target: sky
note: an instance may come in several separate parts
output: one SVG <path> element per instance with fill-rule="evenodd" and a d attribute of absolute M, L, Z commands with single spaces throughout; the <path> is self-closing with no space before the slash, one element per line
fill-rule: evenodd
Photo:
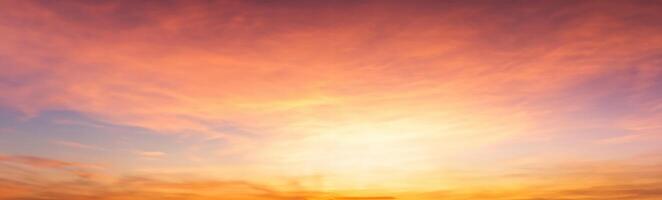
<path fill-rule="evenodd" d="M 473 1 L 269 1 L 70 1 L 4 0 L 0 2 L 0 200 L 96 199 L 100 200 L 205 199 L 297 200 L 478 199 L 646 200 L 662 199 L 662 94 L 662 1 Z"/>

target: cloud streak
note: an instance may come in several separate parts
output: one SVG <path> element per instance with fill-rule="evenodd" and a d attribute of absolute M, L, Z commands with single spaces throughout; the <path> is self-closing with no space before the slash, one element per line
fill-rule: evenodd
<path fill-rule="evenodd" d="M 489 175 L 485 176 L 474 173 L 466 174 L 475 180 L 463 186 L 456 185 L 440 191 L 417 192 L 369 191 L 353 191 L 351 195 L 341 192 L 306 190 L 241 181 L 233 181 L 160 174 L 147 174 L 117 177 L 110 180 L 84 179 L 80 178 L 61 181 L 49 181 L 29 176 L 39 176 L 34 174 L 29 175 L 20 181 L 14 181 L 7 179 L 0 179 L 0 186 L 11 192 L 3 193 L 0 199 L 39 199 L 48 198 L 87 199 L 91 198 L 108 199 L 149 199 L 158 198 L 181 199 L 215 199 L 219 198 L 272 200 L 279 199 L 395 199 L 472 199 L 479 198 L 502 199 L 654 199 L 662 197 L 659 191 L 662 187 L 662 182 L 656 179 L 661 173 L 659 164 L 638 164 L 624 165 L 617 162 L 608 163 L 600 162 L 580 162 L 578 163 L 567 163 L 555 166 L 545 166 L 534 170 L 528 169 L 516 172 L 520 175 Z"/>

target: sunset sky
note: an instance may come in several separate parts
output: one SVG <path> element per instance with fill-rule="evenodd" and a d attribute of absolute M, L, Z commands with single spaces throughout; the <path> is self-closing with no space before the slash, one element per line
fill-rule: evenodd
<path fill-rule="evenodd" d="M 282 1 L 278 0 L 206 1 L 74 1 L 0 0 L 0 200 L 181 200 L 237 199 L 242 200 L 388 200 L 486 199 L 641 200 L 662 199 L 662 1 L 561 0 L 499 1 Z"/>

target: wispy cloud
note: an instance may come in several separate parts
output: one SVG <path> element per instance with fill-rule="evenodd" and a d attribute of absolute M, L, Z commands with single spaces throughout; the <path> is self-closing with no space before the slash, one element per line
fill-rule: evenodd
<path fill-rule="evenodd" d="M 160 158 L 166 156 L 167 154 L 163 152 L 155 151 L 138 151 L 137 154 L 142 157 L 147 158 Z"/>
<path fill-rule="evenodd" d="M 105 149 L 95 146 L 83 144 L 77 142 L 61 140 L 53 140 L 55 141 L 50 141 L 54 144 L 61 146 L 78 149 L 101 150 L 105 150 Z"/>
<path fill-rule="evenodd" d="M 660 199 L 661 195 L 662 183 L 654 177 L 662 174 L 658 165 L 654 166 L 628 165 L 589 162 L 587 163 L 566 165 L 564 170 L 547 171 L 543 173 L 531 173 L 516 177 L 501 176 L 501 181 L 471 181 L 474 187 L 468 187 L 455 185 L 444 190 L 423 192 L 363 191 L 354 191 L 355 195 L 350 195 L 329 191 L 322 191 L 291 189 L 244 181 L 234 181 L 162 175 L 143 175 L 119 177 L 111 181 L 100 182 L 93 180 L 86 181 L 48 182 L 42 179 L 28 179 L 24 182 L 17 182 L 0 179 L 1 188 L 14 188 L 13 192 L 0 194 L 0 199 L 56 198 L 79 199 L 99 198 L 106 199 L 126 198 L 133 199 L 146 199 L 167 197 L 171 199 L 208 199 L 221 198 L 266 200 L 287 199 L 321 199 L 325 200 L 338 199 L 372 199 L 376 200 L 387 199 L 464 199 L 550 199 L 584 199 L 588 200 L 607 199 Z M 644 169 L 641 173 L 632 172 L 631 169 Z M 375 195 L 375 193 L 388 193 L 388 195 Z M 53 187 L 41 187 L 37 185 L 49 185 Z"/>
<path fill-rule="evenodd" d="M 61 171 L 73 176 L 87 179 L 96 177 L 99 175 L 98 171 L 106 168 L 102 166 L 95 164 L 82 163 L 65 161 L 34 156 L 20 155 L 0 155 L 0 164 L 8 164 L 17 165 L 20 167 L 27 167 L 27 170 L 54 170 Z M 5 175 L 11 175 L 10 173 Z M 0 178 L 4 178 L 1 175 Z"/>
<path fill-rule="evenodd" d="M 26 165 L 39 168 L 57 168 L 76 167 L 80 167 L 87 166 L 82 164 L 78 163 L 62 161 L 38 157 L 30 156 L 14 156 L 0 155 L 0 161 L 13 163 L 17 163 Z"/>

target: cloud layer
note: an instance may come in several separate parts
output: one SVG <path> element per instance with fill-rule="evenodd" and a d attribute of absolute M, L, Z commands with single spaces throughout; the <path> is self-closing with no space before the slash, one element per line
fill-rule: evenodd
<path fill-rule="evenodd" d="M 147 199 L 158 198 L 210 198 L 237 193 L 236 199 L 291 199 L 332 198 L 340 199 L 439 198 L 546 199 L 596 199 L 659 198 L 659 182 L 645 180 L 652 174 L 637 174 L 643 167 L 661 159 L 643 159 L 640 155 L 659 154 L 662 89 L 662 5 L 649 1 L 620 1 L 576 2 L 571 1 L 455 2 L 418 1 L 354 2 L 266 1 L 74 2 L 2 1 L 0 9 L 0 109 L 20 113 L 20 117 L 1 117 L 0 130 L 21 129 L 11 134 L 2 130 L 2 137 L 17 144 L 0 150 L 30 155 L 27 145 L 56 145 L 55 157 L 90 159 L 107 156 L 107 172 L 102 181 L 81 178 L 63 185 L 84 194 L 53 193 L 36 184 L 8 180 L 1 183 L 14 191 L 26 191 L 5 198 L 85 198 Z M 637 166 L 618 169 L 628 182 L 620 183 L 609 178 L 594 178 L 591 171 L 572 172 L 592 165 L 570 165 L 569 169 L 548 169 L 564 176 L 557 182 L 537 183 L 546 170 L 535 170 L 523 180 L 509 178 L 503 174 L 518 174 L 530 166 L 566 165 L 577 162 L 615 162 L 614 167 L 627 163 Z M 0 162 L 28 166 L 51 173 L 88 172 L 88 166 L 33 156 L 1 156 Z M 68 111 L 90 119 L 95 123 L 60 120 L 55 123 L 61 132 L 85 130 L 90 134 L 76 137 L 64 133 L 41 144 L 42 135 L 53 135 L 39 117 L 53 111 Z M 212 171 L 214 175 L 203 180 L 170 180 L 133 178 L 127 175 L 165 171 L 183 171 L 197 175 Z M 110 142 L 93 139 L 103 132 L 117 132 Z M 535 193 L 537 185 L 567 185 Z M 571 184 L 573 179 L 584 177 L 591 182 L 585 186 Z M 23 120 L 34 123 L 29 128 L 17 127 Z M 462 175 L 466 172 L 481 176 L 480 181 Z M 282 187 L 293 179 L 297 188 Z M 141 132 L 128 138 L 123 132 Z M 102 187 L 118 187 L 123 189 L 108 191 Z"/>

